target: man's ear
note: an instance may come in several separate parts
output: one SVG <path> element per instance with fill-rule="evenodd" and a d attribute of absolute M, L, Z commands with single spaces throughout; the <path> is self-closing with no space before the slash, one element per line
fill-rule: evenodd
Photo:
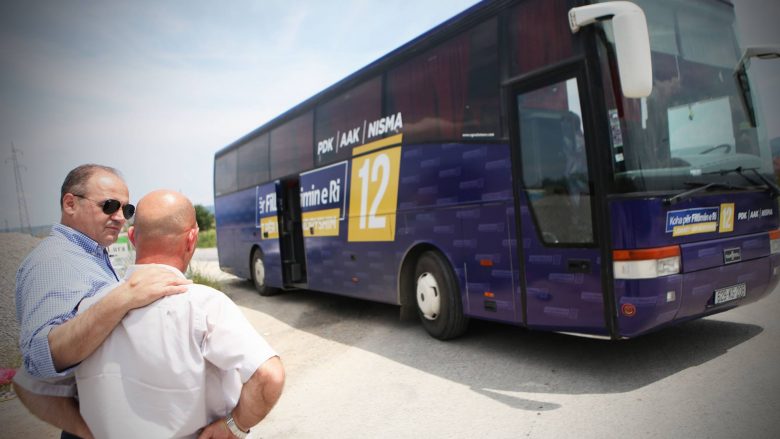
<path fill-rule="evenodd" d="M 196 248 L 199 235 L 199 230 L 196 226 L 188 232 L 188 251 L 190 251 L 194 252 L 195 247 Z"/>
<path fill-rule="evenodd" d="M 133 246 L 134 247 L 136 246 L 135 239 L 136 239 L 135 232 L 135 228 L 136 227 L 132 226 L 128 228 L 128 238 L 131 243 Z"/>
<path fill-rule="evenodd" d="M 62 203 L 62 210 L 63 214 L 71 215 L 75 214 L 76 205 L 77 201 L 77 197 L 71 193 L 67 193 L 63 196 Z"/>

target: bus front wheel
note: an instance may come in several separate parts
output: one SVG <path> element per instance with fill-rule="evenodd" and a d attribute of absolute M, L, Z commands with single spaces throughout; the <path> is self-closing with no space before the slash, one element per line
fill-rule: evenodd
<path fill-rule="evenodd" d="M 457 282 L 448 262 L 439 252 L 427 251 L 421 255 L 417 262 L 415 272 L 415 292 L 418 314 L 423 326 L 430 335 L 441 340 L 451 339 L 462 335 L 467 328 L 468 320 L 463 313 L 462 303 Z"/>
<path fill-rule="evenodd" d="M 278 293 L 278 289 L 268 286 L 265 282 L 265 267 L 262 252 L 258 249 L 256 249 L 252 254 L 251 270 L 252 280 L 256 289 L 261 296 L 270 296 Z"/>

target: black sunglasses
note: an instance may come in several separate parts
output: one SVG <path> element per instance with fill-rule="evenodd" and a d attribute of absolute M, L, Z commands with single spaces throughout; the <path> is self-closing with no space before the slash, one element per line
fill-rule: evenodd
<path fill-rule="evenodd" d="M 107 215 L 111 215 L 118 211 L 121 206 L 122 212 L 125 219 L 129 220 L 133 216 L 135 211 L 135 207 L 131 204 L 125 204 L 123 207 L 120 201 L 113 199 L 108 199 L 102 202 L 99 202 L 78 194 L 73 194 L 74 196 L 91 201 L 95 203 L 102 208 L 103 213 Z"/>

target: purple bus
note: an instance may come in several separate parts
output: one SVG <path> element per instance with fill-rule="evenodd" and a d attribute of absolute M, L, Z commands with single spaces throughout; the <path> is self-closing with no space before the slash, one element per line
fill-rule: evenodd
<path fill-rule="evenodd" d="M 646 0 L 630 2 L 588 2 L 576 0 L 517 0 L 482 2 L 406 44 L 230 144 L 215 154 L 214 186 L 219 262 L 223 270 L 251 280 L 262 296 L 290 289 L 314 290 L 399 305 L 403 316 L 416 315 L 431 336 L 445 340 L 465 333 L 469 319 L 484 319 L 537 329 L 618 339 L 637 336 L 663 327 L 751 303 L 770 293 L 780 282 L 780 220 L 770 147 L 760 110 L 750 90 L 749 57 L 778 54 L 766 48 L 741 51 L 734 38 L 734 7 L 725 0 Z"/>

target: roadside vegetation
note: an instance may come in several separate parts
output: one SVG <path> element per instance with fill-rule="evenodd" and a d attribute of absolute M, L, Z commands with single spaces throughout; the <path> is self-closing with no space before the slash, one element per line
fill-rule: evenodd
<path fill-rule="evenodd" d="M 200 230 L 197 248 L 212 248 L 216 247 L 216 241 L 215 218 L 213 213 L 205 207 L 199 204 L 194 206 L 196 213 L 196 220 Z"/>
<path fill-rule="evenodd" d="M 216 247 L 216 230 L 214 229 L 204 231 L 201 229 L 198 240 L 197 247 L 200 248 L 212 248 Z"/>
<path fill-rule="evenodd" d="M 191 266 L 189 266 L 185 275 L 187 278 L 193 281 L 193 283 L 204 285 L 208 286 L 221 291 L 222 290 L 222 286 L 221 282 L 214 277 L 202 272 L 198 269 Z"/>

